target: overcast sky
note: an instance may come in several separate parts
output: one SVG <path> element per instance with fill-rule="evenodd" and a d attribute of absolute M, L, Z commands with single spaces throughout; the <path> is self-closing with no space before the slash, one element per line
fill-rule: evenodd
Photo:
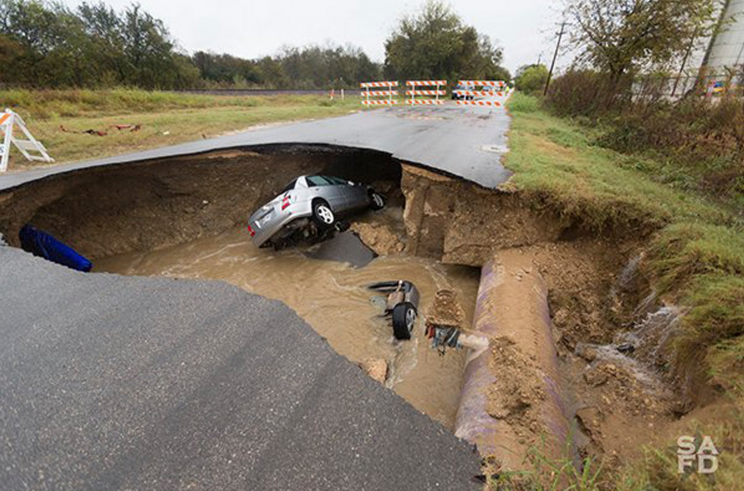
<path fill-rule="evenodd" d="M 190 53 L 199 50 L 229 53 L 237 56 L 249 58 L 275 54 L 283 45 L 298 46 L 330 42 L 360 46 L 375 61 L 384 61 L 384 41 L 401 16 L 413 12 L 423 4 L 423 0 L 282 0 L 278 1 L 234 0 L 208 0 L 204 2 L 189 2 L 182 0 L 138 0 L 144 9 L 164 22 L 181 46 Z M 450 4 L 466 23 L 492 38 L 504 51 L 504 65 L 512 71 L 524 64 L 536 62 L 541 54 L 543 63 L 551 57 L 558 19 L 555 8 L 556 0 L 450 0 Z M 131 3 L 131 0 L 105 0 L 107 4 L 120 9 Z M 81 1 L 65 0 L 71 6 L 76 6 Z"/>

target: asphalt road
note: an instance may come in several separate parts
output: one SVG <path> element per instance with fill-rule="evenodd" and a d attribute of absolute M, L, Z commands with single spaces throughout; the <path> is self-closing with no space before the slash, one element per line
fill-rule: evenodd
<path fill-rule="evenodd" d="M 489 188 L 494 188 L 508 179 L 512 174 L 500 164 L 501 157 L 507 152 L 506 136 L 511 120 L 504 108 L 449 105 L 439 107 L 400 107 L 360 112 L 347 116 L 259 129 L 238 134 L 97 160 L 70 164 L 23 172 L 0 175 L 0 190 L 7 189 L 38 179 L 61 173 L 92 167 L 184 155 L 245 146 L 290 143 L 325 144 L 376 150 L 389 153 L 403 161 L 435 169 L 464 178 Z"/>
<path fill-rule="evenodd" d="M 279 302 L 252 295 L 224 283 L 77 273 L 12 248 L 0 246 L 0 457 L 0 488 L 4 490 L 215 489 L 270 490 L 455 490 L 480 489 L 471 479 L 479 472 L 479 459 L 473 448 L 425 416 L 336 353 L 291 310 Z"/>
<path fill-rule="evenodd" d="M 288 307 L 222 283 L 78 273 L 33 257 L 15 248 L 0 247 L 0 489 L 82 490 L 123 489 L 431 490 L 480 489 L 471 479 L 479 472 L 479 457 L 472 448 L 370 378 L 335 352 Z M 283 143 L 329 144 L 385 151 L 404 161 L 433 168 L 494 188 L 511 174 L 500 165 L 509 119 L 503 109 L 448 107 L 436 108 L 399 108 L 361 113 L 339 118 L 281 126 L 106 159 L 0 175 L 0 191 L 58 174 L 93 167 L 246 146 Z"/>

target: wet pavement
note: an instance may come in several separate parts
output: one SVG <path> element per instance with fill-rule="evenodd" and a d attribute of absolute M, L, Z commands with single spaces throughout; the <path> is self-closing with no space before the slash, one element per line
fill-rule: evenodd
<path fill-rule="evenodd" d="M 237 229 L 227 233 L 156 251 L 125 254 L 96 261 L 96 270 L 123 274 L 223 280 L 251 292 L 282 301 L 294 310 L 340 354 L 357 363 L 370 358 L 386 360 L 391 368 L 387 385 L 421 411 L 452 429 L 457 410 L 465 355 L 451 350 L 443 358 L 430 349 L 423 335 L 423 317 L 430 308 L 436 291 L 443 288 L 455 289 L 467 314 L 466 325 L 470 325 L 479 281 L 478 269 L 443 265 L 432 260 L 401 256 L 376 258 L 364 268 L 355 268 L 348 264 L 309 258 L 299 249 L 284 250 L 278 253 L 270 249 L 255 249 L 244 230 Z M 382 310 L 365 286 L 377 281 L 404 279 L 414 282 L 421 293 L 420 317 L 411 342 L 400 342 L 394 339 L 389 322 L 379 317 Z"/>

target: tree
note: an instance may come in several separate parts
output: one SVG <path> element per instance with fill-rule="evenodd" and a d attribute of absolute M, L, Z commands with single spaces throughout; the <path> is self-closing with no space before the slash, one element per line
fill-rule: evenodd
<path fill-rule="evenodd" d="M 17 85 L 41 87 L 89 87 L 117 85 L 128 85 L 146 88 L 181 88 L 198 84 L 198 72 L 178 50 L 161 21 L 142 11 L 136 3 L 120 14 L 102 4 L 82 3 L 74 12 L 60 3 L 38 0 L 0 0 L 0 35 L 4 39 L 1 48 L 5 57 L 13 56 L 13 70 L 3 74 L 3 82 Z"/>
<path fill-rule="evenodd" d="M 515 79 L 515 85 L 517 89 L 528 94 L 539 94 L 543 91 L 549 75 L 548 69 L 544 64 L 523 65 L 517 72 Z"/>
<path fill-rule="evenodd" d="M 509 74 L 499 65 L 502 58 L 502 51 L 494 46 L 488 37 L 478 33 L 475 28 L 463 24 L 459 16 L 440 0 L 429 0 L 418 15 L 403 17 L 385 42 L 386 57 L 384 69 L 386 77 L 397 79 L 441 79 L 456 80 L 460 78 L 476 79 L 481 78 L 499 78 Z"/>
<path fill-rule="evenodd" d="M 627 75 L 631 77 L 643 68 L 668 64 L 676 59 L 689 48 L 691 40 L 710 35 L 716 25 L 716 11 L 722 0 L 568 0 L 567 15 L 573 28 L 571 43 L 580 50 L 582 59 L 609 76 L 610 83 L 616 88 Z"/>

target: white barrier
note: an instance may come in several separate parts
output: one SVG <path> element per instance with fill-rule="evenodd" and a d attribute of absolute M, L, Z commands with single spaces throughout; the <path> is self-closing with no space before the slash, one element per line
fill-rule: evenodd
<path fill-rule="evenodd" d="M 489 106 L 496 107 L 501 107 L 504 103 L 499 100 L 495 100 L 495 98 L 503 98 L 509 95 L 509 89 L 505 81 L 465 80 L 461 80 L 457 83 L 462 86 L 472 87 L 472 90 L 454 90 L 453 93 L 464 97 L 486 97 L 490 100 L 461 100 L 455 101 L 459 105 Z M 487 91 L 486 88 L 492 88 Z M 476 89 L 480 86 L 480 90 Z"/>
<path fill-rule="evenodd" d="M 360 95 L 364 98 L 361 102 L 363 106 L 384 105 L 396 105 L 398 101 L 392 98 L 398 94 L 397 90 L 393 90 L 393 88 L 398 86 L 398 81 L 383 81 L 381 82 L 365 82 L 360 84 L 360 87 L 367 90 L 362 91 Z M 369 99 L 372 97 L 387 97 L 387 99 Z M 372 88 L 384 88 L 388 90 L 369 90 Z"/>
<path fill-rule="evenodd" d="M 409 88 L 406 92 L 407 97 L 405 101 L 406 105 L 440 105 L 444 104 L 444 100 L 440 99 L 440 96 L 446 96 L 446 90 L 439 87 L 446 86 L 447 82 L 446 80 L 418 80 L 416 81 L 407 81 L 406 84 Z M 435 90 L 417 90 L 417 87 L 435 87 Z M 416 96 L 434 96 L 434 99 L 416 99 Z"/>
<path fill-rule="evenodd" d="M 6 109 L 4 113 L 0 113 L 0 129 L 4 134 L 2 146 L 0 146 L 0 172 L 5 172 L 7 169 L 10 151 L 13 144 L 27 160 L 32 161 L 55 162 L 48 154 L 44 146 L 33 137 L 26 127 L 25 123 L 21 117 L 10 109 Z M 14 126 L 22 132 L 26 139 L 19 139 L 14 136 Z M 28 152 L 34 152 L 39 155 L 35 155 Z"/>

